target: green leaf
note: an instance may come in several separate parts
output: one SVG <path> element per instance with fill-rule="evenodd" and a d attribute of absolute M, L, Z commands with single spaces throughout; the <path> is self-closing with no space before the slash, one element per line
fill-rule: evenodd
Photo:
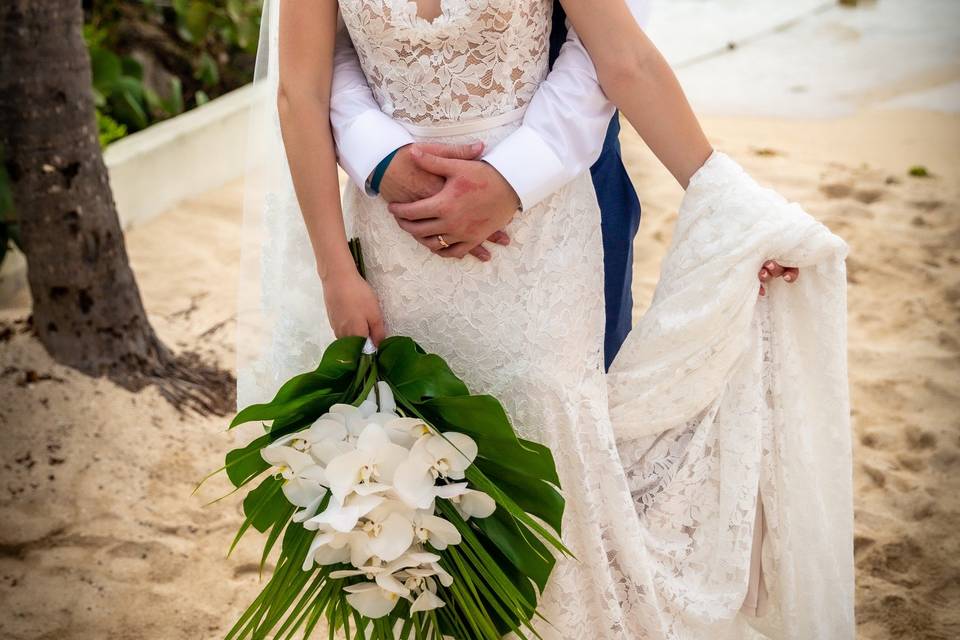
<path fill-rule="evenodd" d="M 506 556 L 508 560 L 524 574 L 532 579 L 542 591 L 545 587 L 556 561 L 554 557 L 543 543 L 529 532 L 525 534 L 513 517 L 502 508 L 498 508 L 491 517 L 475 520 L 474 525 Z"/>
<path fill-rule="evenodd" d="M 133 78 L 139 81 L 143 81 L 144 72 L 142 64 L 135 59 L 129 56 L 123 56 L 120 60 L 123 75 L 129 77 Z"/>
<path fill-rule="evenodd" d="M 257 488 L 250 492 L 243 502 L 244 513 L 250 520 L 253 527 L 262 533 L 270 529 L 275 523 L 288 519 L 292 513 L 290 504 L 280 489 L 285 481 L 274 476 L 269 476 Z"/>
<path fill-rule="evenodd" d="M 199 80 L 209 87 L 217 85 L 220 79 L 219 69 L 216 62 L 209 53 L 203 52 L 200 57 L 199 64 L 194 77 Z"/>
<path fill-rule="evenodd" d="M 170 79 L 170 96 L 164 103 L 166 111 L 171 115 L 178 115 L 184 112 L 185 108 L 184 103 L 182 85 L 182 81 L 177 76 Z"/>
<path fill-rule="evenodd" d="M 124 75 L 118 78 L 113 88 L 114 93 L 129 94 L 133 99 L 139 103 L 144 99 L 145 88 L 142 82 L 131 76 Z"/>
<path fill-rule="evenodd" d="M 230 19 L 238 24 L 244 17 L 243 6 L 243 0 L 226 0 L 225 6 L 226 12 Z"/>
<path fill-rule="evenodd" d="M 210 16 L 210 7 L 204 3 L 200 2 L 193 2 L 188 4 L 185 11 L 182 15 L 182 22 L 183 28 L 189 36 L 188 40 L 191 42 L 202 42 L 205 38 Z"/>
<path fill-rule="evenodd" d="M 236 35 L 237 41 L 237 45 L 247 52 L 254 52 L 259 42 L 259 24 L 251 20 L 248 20 L 240 23 L 237 27 L 237 31 Z"/>
<path fill-rule="evenodd" d="M 230 426 L 232 428 L 245 423 L 256 421 L 268 421 L 285 418 L 297 418 L 308 415 L 314 415 L 318 417 L 324 413 L 341 398 L 341 394 L 327 390 L 321 390 L 297 397 L 285 402 L 275 402 L 247 407 L 236 416 Z"/>
<path fill-rule="evenodd" d="M 459 431 L 470 436 L 478 443 L 483 457 L 496 461 L 500 468 L 508 468 L 519 474 L 530 477 L 543 478 L 559 486 L 559 480 L 552 455 L 547 447 L 521 442 L 517 437 L 502 406 L 496 399 L 490 396 L 460 396 L 433 399 L 422 404 L 421 411 L 432 423 L 445 425 L 445 430 Z"/>
<path fill-rule="evenodd" d="M 426 354 L 414 341 L 406 337 L 391 337 L 381 343 L 377 356 L 377 362 L 380 373 L 409 401 L 418 404 L 430 399 L 452 396 L 466 396 L 469 392 L 467 387 L 450 369 L 446 362 L 438 356 Z"/>
<path fill-rule="evenodd" d="M 103 94 L 109 94 L 112 90 L 123 74 L 121 61 L 119 57 L 113 53 L 105 49 L 96 49 L 90 52 L 91 66 L 94 87 Z"/>
<path fill-rule="evenodd" d="M 481 460 L 475 464 L 525 511 L 540 518 L 556 531 L 561 532 L 563 514 L 565 509 L 565 500 L 552 484 L 538 478 L 533 478 L 510 467 L 503 466 L 492 460 Z"/>
<path fill-rule="evenodd" d="M 268 515 L 273 514 L 275 518 L 274 499 L 278 493 L 283 499 L 280 489 L 282 482 L 273 477 L 269 477 L 259 487 L 250 493 L 244 501 L 243 506 L 246 517 L 230 547 L 231 553 L 249 528 L 258 522 L 262 525 Z M 271 519 L 271 524 L 275 521 Z"/>
<path fill-rule="evenodd" d="M 260 454 L 260 450 L 271 442 L 271 435 L 266 435 L 258 438 L 242 448 L 230 451 L 226 456 L 225 469 L 229 479 L 235 487 L 241 487 L 251 480 L 270 468 L 270 464 L 265 461 Z"/>
<path fill-rule="evenodd" d="M 364 339 L 352 337 L 338 340 L 331 344 L 324 353 L 320 363 L 314 371 L 296 376 L 284 384 L 270 403 L 253 405 L 242 410 L 231 423 L 230 428 L 252 421 L 265 421 L 297 415 L 316 413 L 318 407 L 323 407 L 317 417 L 327 410 L 352 383 L 360 364 Z"/>
<path fill-rule="evenodd" d="M 137 130 L 145 129 L 149 123 L 146 112 L 141 104 L 129 93 L 123 93 L 119 95 L 118 103 L 114 105 L 120 115 L 123 115 L 128 122 Z"/>

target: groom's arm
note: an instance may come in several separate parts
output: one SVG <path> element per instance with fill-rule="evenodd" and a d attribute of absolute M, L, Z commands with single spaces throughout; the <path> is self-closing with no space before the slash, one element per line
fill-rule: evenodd
<path fill-rule="evenodd" d="M 338 26 L 334 55 L 334 69 L 330 100 L 330 118 L 336 144 L 339 164 L 357 185 L 364 187 L 377 165 L 392 152 L 415 141 L 405 128 L 380 110 L 362 70 L 355 49 L 341 19 Z"/>
<path fill-rule="evenodd" d="M 572 26 L 553 68 L 532 99 L 520 128 L 485 154 L 482 158 L 495 167 L 514 188 L 526 210 L 531 207 L 587 169 L 598 159 L 615 108 L 602 91 L 593 62 Z M 628 0 L 627 4 L 639 24 L 644 27 L 649 11 L 650 0 Z"/>

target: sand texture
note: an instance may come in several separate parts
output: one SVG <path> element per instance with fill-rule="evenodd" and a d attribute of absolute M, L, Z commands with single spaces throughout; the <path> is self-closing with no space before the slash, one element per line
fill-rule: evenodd
<path fill-rule="evenodd" d="M 860 635 L 864 639 L 946 640 L 960 636 L 960 298 L 960 119 L 954 116 L 895 111 L 838 120 L 706 119 L 706 127 L 715 144 L 737 158 L 760 180 L 801 203 L 849 242 L 850 356 L 855 442 L 857 601 Z M 135 394 L 56 365 L 26 330 L 29 302 L 22 292 L 0 315 L 0 637 L 7 639 L 200 639 L 220 637 L 258 588 L 258 536 L 248 538 L 228 561 L 224 556 L 241 517 L 236 495 L 210 507 L 191 495 L 195 482 L 217 467 L 231 442 L 223 419 L 181 416 L 150 388 Z M 233 184 L 169 212 L 128 234 L 128 249 L 150 314 L 161 336 L 177 350 L 196 350 L 230 368 L 233 362 L 233 322 L 241 185 Z M 681 191 L 632 133 L 624 133 L 625 156 L 646 205 L 637 244 L 636 285 L 638 314 L 649 300 L 668 241 Z M 221 479 L 202 492 L 208 500 L 227 489 Z M 909 177 L 909 166 L 925 164 L 932 177 Z"/>

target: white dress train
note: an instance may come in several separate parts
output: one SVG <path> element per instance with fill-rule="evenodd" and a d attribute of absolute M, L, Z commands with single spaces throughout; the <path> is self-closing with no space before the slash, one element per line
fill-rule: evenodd
<path fill-rule="evenodd" d="M 344 199 L 345 213 L 363 244 L 368 278 L 379 295 L 390 334 L 407 335 L 446 359 L 472 390 L 499 397 L 523 437 L 543 442 L 554 451 L 567 503 L 562 536 L 578 559 L 560 561 L 542 598 L 544 639 L 574 640 L 589 632 L 595 640 L 769 638 L 842 640 L 853 637 L 852 515 L 849 420 L 846 381 L 844 243 L 794 205 L 755 184 L 733 161 L 717 152 L 693 179 L 681 208 L 677 229 L 651 308 L 629 336 L 609 375 L 603 372 L 604 292 L 599 207 L 589 174 L 582 175 L 532 209 L 520 212 L 509 226 L 510 246 L 494 246 L 491 262 L 437 258 L 399 229 L 383 202 L 350 185 Z M 416 4 L 405 0 L 339 0 L 342 14 L 378 104 L 422 140 L 454 142 L 479 139 L 493 145 L 515 129 L 546 72 L 552 0 L 444 0 L 443 15 L 431 22 L 416 16 Z M 281 310 L 258 362 L 240 369 L 240 402 L 264 399 L 285 378 L 314 366 L 324 346 L 323 303 L 295 198 L 288 187 L 266 197 L 262 305 Z M 801 267 L 802 278 L 790 287 L 774 284 L 769 299 L 757 301 L 756 271 L 765 257 Z M 766 587 L 765 616 L 757 618 L 742 613 L 752 576 Z M 762 540 L 762 575 L 752 553 L 755 537 Z M 765 522 L 764 536 L 755 536 L 757 524 Z M 765 518 L 758 518 L 758 495 Z"/>

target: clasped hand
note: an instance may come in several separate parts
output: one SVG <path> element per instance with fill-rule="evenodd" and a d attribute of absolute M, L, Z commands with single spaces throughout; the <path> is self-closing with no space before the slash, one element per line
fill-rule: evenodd
<path fill-rule="evenodd" d="M 444 257 L 461 259 L 469 254 L 483 261 L 491 260 L 491 253 L 484 245 L 485 241 L 507 246 L 511 240 L 504 230 L 520 207 L 519 198 L 510 185 L 494 167 L 478 159 L 483 151 L 483 143 L 457 145 L 439 144 L 412 144 L 401 148 L 386 171 L 380 186 L 380 194 L 386 201 L 399 226 L 432 252 Z"/>

